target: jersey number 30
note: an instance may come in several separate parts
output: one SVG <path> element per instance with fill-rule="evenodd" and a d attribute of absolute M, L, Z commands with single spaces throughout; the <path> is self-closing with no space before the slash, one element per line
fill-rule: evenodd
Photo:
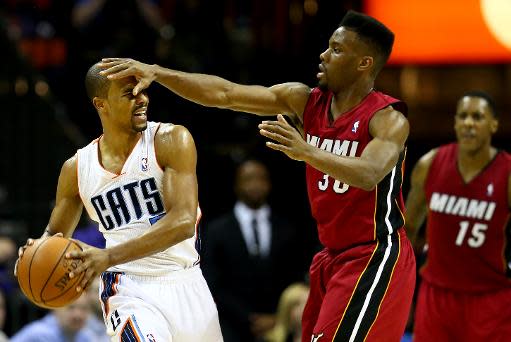
<path fill-rule="evenodd" d="M 335 181 L 333 185 L 333 189 L 335 193 L 340 194 L 344 193 L 349 189 L 349 185 L 347 184 L 342 183 L 340 181 L 336 180 Z M 323 176 L 323 180 L 322 180 L 318 182 L 318 186 L 319 190 L 324 191 L 328 190 L 330 176 L 326 174 Z M 341 183 L 342 185 L 342 187 L 341 188 Z"/>
<path fill-rule="evenodd" d="M 485 233 L 488 228 L 487 224 L 478 223 L 474 223 L 470 229 L 470 221 L 460 221 L 460 227 L 455 243 L 457 246 L 461 246 L 464 242 L 468 231 L 470 230 L 470 235 L 466 240 L 469 247 L 476 248 L 482 246 L 486 238 Z"/>

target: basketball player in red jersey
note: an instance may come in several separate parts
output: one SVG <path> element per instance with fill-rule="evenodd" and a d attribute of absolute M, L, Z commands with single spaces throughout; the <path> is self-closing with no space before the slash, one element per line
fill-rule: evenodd
<path fill-rule="evenodd" d="M 416 306 L 414 341 L 493 341 L 509 341 L 511 337 L 511 250 L 509 245 L 510 233 L 507 227 L 511 203 L 511 162 L 508 154 L 491 146 L 491 139 L 498 126 L 496 107 L 489 96 L 481 92 L 470 92 L 461 97 L 457 105 L 454 125 L 457 142 L 434 149 L 422 157 L 414 168 L 411 181 L 411 189 L 407 199 L 407 226 L 414 242 L 416 233 L 426 218 L 427 260 L 421 271 L 422 280 Z"/>
<path fill-rule="evenodd" d="M 139 62 L 130 59 L 114 58 L 103 60 L 103 74 L 112 79 L 134 76 L 138 81 L 134 94 L 156 81 L 177 94 L 199 104 L 247 112 L 265 116 L 283 112 L 303 132 L 302 136 L 279 114 L 277 121 L 264 121 L 259 127 L 262 135 L 271 139 L 267 144 L 271 148 L 282 151 L 291 158 L 307 162 L 307 184 L 312 213 L 316 220 L 320 239 L 325 248 L 315 256 L 310 269 L 311 293 L 303 315 L 303 341 L 399 341 L 404 331 L 415 283 L 415 261 L 412 248 L 404 232 L 403 201 L 401 193 L 402 170 L 409 127 L 404 103 L 373 89 L 375 79 L 389 57 L 395 36 L 383 24 L 368 16 L 350 11 L 344 17 L 339 27 L 332 35 L 325 50 L 321 55 L 318 75 L 319 87 L 313 89 L 301 83 L 286 83 L 268 87 L 239 85 L 215 76 L 185 73 Z"/>

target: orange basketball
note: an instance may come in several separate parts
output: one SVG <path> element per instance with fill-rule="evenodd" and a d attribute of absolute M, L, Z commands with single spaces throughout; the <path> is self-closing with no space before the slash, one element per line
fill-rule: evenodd
<path fill-rule="evenodd" d="M 83 272 L 72 279 L 69 278 L 69 272 L 75 270 L 82 261 L 77 259 L 65 259 L 65 253 L 77 250 L 82 250 L 78 244 L 70 239 L 58 236 L 35 240 L 34 244 L 26 248 L 23 255 L 18 263 L 17 272 L 17 276 L 20 287 L 25 295 L 35 304 L 44 308 L 55 308 L 64 306 L 72 302 L 80 296 L 83 292 L 77 292 L 76 288 L 84 276 Z"/>

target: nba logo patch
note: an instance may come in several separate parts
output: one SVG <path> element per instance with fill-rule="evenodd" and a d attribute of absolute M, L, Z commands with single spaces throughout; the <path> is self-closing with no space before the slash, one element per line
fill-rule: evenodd
<path fill-rule="evenodd" d="M 359 120 L 358 120 L 353 124 L 352 131 L 352 132 L 356 133 L 358 129 L 359 125 Z"/>
<path fill-rule="evenodd" d="M 145 172 L 146 171 L 148 170 L 148 161 L 147 157 L 143 157 L 141 160 L 141 170 Z"/>
<path fill-rule="evenodd" d="M 493 192 L 494 192 L 494 188 L 493 183 L 490 183 L 487 187 L 487 196 L 492 196 Z"/>

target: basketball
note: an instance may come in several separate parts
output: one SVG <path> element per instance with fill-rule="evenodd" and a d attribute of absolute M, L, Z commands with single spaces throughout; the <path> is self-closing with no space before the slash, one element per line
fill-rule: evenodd
<path fill-rule="evenodd" d="M 25 296 L 30 299 L 33 303 L 41 307 L 50 309 L 64 306 L 72 302 L 79 297 L 83 292 L 76 292 L 76 287 L 80 282 L 84 276 L 83 272 L 71 280 L 69 277 L 69 273 L 77 268 L 81 261 L 77 259 L 65 259 L 65 253 L 77 250 L 82 251 L 81 247 L 75 242 L 67 238 L 56 236 L 51 237 L 35 240 L 33 245 L 27 247 L 24 252 L 18 263 L 17 274 L 18 283 Z"/>

